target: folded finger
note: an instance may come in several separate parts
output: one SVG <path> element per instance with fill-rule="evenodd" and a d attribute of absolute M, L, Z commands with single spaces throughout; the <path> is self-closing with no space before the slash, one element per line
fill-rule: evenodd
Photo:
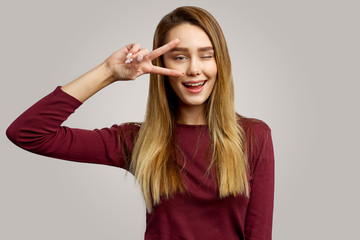
<path fill-rule="evenodd" d="M 127 47 L 128 51 L 126 56 L 126 60 L 125 63 L 128 64 L 132 62 L 133 61 L 133 57 L 132 56 L 137 53 L 140 49 L 140 44 L 136 43 L 132 43 L 134 44 L 129 44 Z"/>
<path fill-rule="evenodd" d="M 176 46 L 180 41 L 180 40 L 181 39 L 177 38 L 168 43 L 156 49 L 149 53 L 148 57 L 151 61 L 152 60 L 162 55 L 170 50 Z"/>
<path fill-rule="evenodd" d="M 140 49 L 136 54 L 132 55 L 132 58 L 138 62 L 140 63 L 143 59 L 145 57 L 149 54 L 149 50 L 145 48 L 144 49 Z"/>
<path fill-rule="evenodd" d="M 129 46 L 127 47 L 129 51 L 127 52 L 134 54 L 139 51 L 140 47 L 140 44 L 136 43 L 132 43 L 134 44 L 127 45 Z"/>

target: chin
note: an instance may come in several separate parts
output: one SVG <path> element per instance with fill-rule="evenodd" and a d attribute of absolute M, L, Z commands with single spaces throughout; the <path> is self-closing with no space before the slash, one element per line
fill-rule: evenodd
<path fill-rule="evenodd" d="M 191 106 L 193 107 L 205 105 L 207 101 L 205 100 L 197 100 L 193 99 L 195 100 L 182 101 L 183 104 L 187 106 Z"/>

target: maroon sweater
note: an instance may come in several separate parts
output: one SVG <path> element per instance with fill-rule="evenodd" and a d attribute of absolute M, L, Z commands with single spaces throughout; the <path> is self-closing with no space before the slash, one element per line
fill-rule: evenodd
<path fill-rule="evenodd" d="M 243 118 L 239 123 L 246 132 L 248 153 L 250 166 L 249 175 L 250 198 L 241 196 L 219 199 L 217 185 L 213 174 L 205 175 L 208 165 L 208 152 L 210 141 L 209 128 L 205 125 L 188 125 L 176 124 L 176 139 L 185 159 L 185 164 L 181 171 L 182 178 L 187 190 L 186 194 L 178 194 L 154 207 L 151 213 L 147 213 L 145 240 L 203 240 L 233 240 L 237 239 L 256 240 L 271 240 L 274 190 L 274 156 L 270 129 L 264 122 L 254 119 Z M 43 155 L 56 158 L 80 162 L 103 164 L 128 169 L 133 143 L 139 129 L 139 125 L 131 123 L 118 125 L 93 131 L 66 127 L 60 125 L 82 104 L 78 100 L 67 94 L 58 87 L 57 89 L 31 107 L 15 120 L 7 130 L 7 136 L 13 143 L 26 150 Z"/>

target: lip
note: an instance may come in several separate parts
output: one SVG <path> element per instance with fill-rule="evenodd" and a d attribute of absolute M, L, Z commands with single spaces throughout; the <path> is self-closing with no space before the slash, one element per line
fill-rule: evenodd
<path fill-rule="evenodd" d="M 207 80 L 200 80 L 198 81 L 187 81 L 182 83 L 185 84 L 193 84 L 197 83 L 204 82 L 204 83 L 201 87 L 192 89 L 193 88 L 189 88 L 183 85 L 188 92 L 195 94 L 200 93 L 204 88 L 206 84 Z"/>

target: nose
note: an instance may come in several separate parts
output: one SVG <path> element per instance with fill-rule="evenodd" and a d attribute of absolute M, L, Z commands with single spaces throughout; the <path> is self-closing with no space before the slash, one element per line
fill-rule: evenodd
<path fill-rule="evenodd" d="M 187 75 L 190 76 L 196 76 L 200 75 L 201 72 L 199 64 L 196 59 L 191 59 L 191 62 L 190 60 L 189 65 L 187 69 Z"/>

